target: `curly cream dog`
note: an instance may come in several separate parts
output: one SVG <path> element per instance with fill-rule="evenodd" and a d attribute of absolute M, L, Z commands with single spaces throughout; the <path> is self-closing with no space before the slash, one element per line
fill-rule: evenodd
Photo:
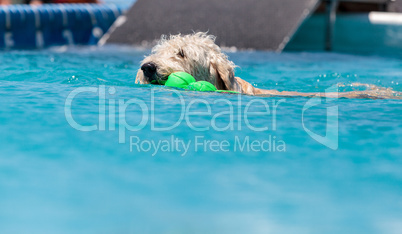
<path fill-rule="evenodd" d="M 373 90 L 365 91 L 358 91 L 339 93 L 329 93 L 323 94 L 315 93 L 281 92 L 274 90 L 265 90 L 253 87 L 251 84 L 238 77 L 235 77 L 234 70 L 236 66 L 228 58 L 215 43 L 215 37 L 204 33 L 200 32 L 188 35 L 173 35 L 168 38 L 164 36 L 152 50 L 151 55 L 147 56 L 142 62 L 136 77 L 136 83 L 145 84 L 149 84 L 154 80 L 159 81 L 166 80 L 171 73 L 176 72 L 186 72 L 192 75 L 198 81 L 204 80 L 214 84 L 217 89 L 236 91 L 244 94 L 253 95 L 286 96 L 316 96 L 337 97 L 360 98 L 389 98 L 395 92 L 382 88 L 367 86 Z"/>

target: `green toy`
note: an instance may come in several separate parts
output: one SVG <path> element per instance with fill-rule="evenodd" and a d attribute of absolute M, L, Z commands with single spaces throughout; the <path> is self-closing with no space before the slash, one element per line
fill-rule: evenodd
<path fill-rule="evenodd" d="M 186 89 L 190 84 L 196 82 L 195 78 L 191 75 L 187 73 L 183 72 L 175 72 L 177 73 L 172 73 L 168 78 L 165 84 L 165 86 L 171 87 L 180 88 Z"/>
<path fill-rule="evenodd" d="M 190 83 L 192 84 L 188 85 L 186 89 L 193 91 L 211 91 L 209 92 L 217 91 L 216 87 L 212 84 L 210 82 L 204 81 L 197 81 L 199 82 Z"/>
<path fill-rule="evenodd" d="M 215 92 L 214 91 L 218 92 L 227 93 L 240 93 L 235 91 L 221 90 L 217 90 L 215 86 L 209 82 L 205 81 L 199 81 L 197 82 L 193 76 L 187 73 L 183 72 L 175 72 L 170 75 L 164 84 L 160 84 L 169 87 L 180 88 L 189 90 L 194 91 Z"/>

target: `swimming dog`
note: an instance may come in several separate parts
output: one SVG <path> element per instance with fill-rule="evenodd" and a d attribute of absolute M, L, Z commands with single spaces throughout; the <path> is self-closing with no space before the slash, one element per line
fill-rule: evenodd
<path fill-rule="evenodd" d="M 161 83 L 167 79 L 169 75 L 175 72 L 185 72 L 191 74 L 198 81 L 207 81 L 213 84 L 217 89 L 235 91 L 249 95 L 276 96 L 303 96 L 308 97 L 313 96 L 335 98 L 341 97 L 352 98 L 389 98 L 395 97 L 394 92 L 390 89 L 380 88 L 374 85 L 358 84 L 354 84 L 357 86 L 364 85 L 370 90 L 362 91 L 323 93 L 310 93 L 270 90 L 260 89 L 255 87 L 243 79 L 236 77 L 234 72 L 236 67 L 234 63 L 228 59 L 228 57 L 215 42 L 215 37 L 202 32 L 185 35 L 172 35 L 168 37 L 162 36 L 161 40 L 153 48 L 151 54 L 142 61 L 141 66 L 137 73 L 136 79 L 136 83 L 142 84 Z"/>

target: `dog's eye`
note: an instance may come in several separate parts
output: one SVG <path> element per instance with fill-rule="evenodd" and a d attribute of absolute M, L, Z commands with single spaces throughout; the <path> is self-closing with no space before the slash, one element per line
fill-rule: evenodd
<path fill-rule="evenodd" d="M 185 57 L 184 52 L 181 48 L 178 52 L 178 55 L 183 58 Z"/>

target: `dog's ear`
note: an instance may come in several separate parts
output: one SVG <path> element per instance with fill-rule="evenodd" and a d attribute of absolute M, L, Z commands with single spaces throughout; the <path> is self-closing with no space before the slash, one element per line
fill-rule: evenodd
<path fill-rule="evenodd" d="M 230 62 L 226 60 L 222 60 L 221 58 L 218 58 L 210 63 L 210 73 L 215 79 L 215 85 L 217 89 L 222 90 L 227 90 L 238 91 L 238 85 L 235 78 L 234 73 L 234 65 Z"/>

